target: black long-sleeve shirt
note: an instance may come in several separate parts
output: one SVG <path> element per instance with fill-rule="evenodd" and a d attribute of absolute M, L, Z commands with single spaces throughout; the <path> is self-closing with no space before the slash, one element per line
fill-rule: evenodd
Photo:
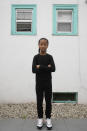
<path fill-rule="evenodd" d="M 38 54 L 34 56 L 32 64 L 32 72 L 35 73 L 36 73 L 36 81 L 43 80 L 48 80 L 52 78 L 51 72 L 55 72 L 55 65 L 52 55 L 51 55 L 47 53 L 45 54 L 47 55 L 40 55 L 38 52 Z M 38 68 L 36 68 L 36 65 L 40 65 L 40 67 Z M 51 67 L 48 67 L 49 64 L 51 64 Z"/>

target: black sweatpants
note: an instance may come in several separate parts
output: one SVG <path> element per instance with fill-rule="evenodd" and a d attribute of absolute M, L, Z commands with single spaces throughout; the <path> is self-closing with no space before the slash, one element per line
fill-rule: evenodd
<path fill-rule="evenodd" d="M 37 108 L 38 118 L 43 118 L 43 99 L 45 95 L 46 108 L 45 111 L 46 118 L 51 118 L 52 104 L 51 105 L 52 93 L 52 78 L 51 80 L 45 81 L 41 81 L 41 80 L 37 82 L 36 83 L 36 92 L 37 104 Z"/>

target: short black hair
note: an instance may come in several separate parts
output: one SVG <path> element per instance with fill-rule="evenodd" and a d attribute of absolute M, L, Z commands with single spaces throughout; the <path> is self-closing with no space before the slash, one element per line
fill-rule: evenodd
<path fill-rule="evenodd" d="M 46 40 L 48 45 L 49 43 L 49 42 L 47 38 L 40 38 L 38 42 L 38 44 L 39 44 L 41 40 Z M 38 51 L 40 54 L 40 47 Z"/>

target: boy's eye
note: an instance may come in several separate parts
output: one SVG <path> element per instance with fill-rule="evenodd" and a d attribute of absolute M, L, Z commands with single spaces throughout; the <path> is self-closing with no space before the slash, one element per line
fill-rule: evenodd
<path fill-rule="evenodd" d="M 41 44 L 42 47 L 44 44 Z"/>

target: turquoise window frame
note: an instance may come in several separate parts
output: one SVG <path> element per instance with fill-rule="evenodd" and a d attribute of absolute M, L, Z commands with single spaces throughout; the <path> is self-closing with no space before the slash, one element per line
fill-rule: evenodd
<path fill-rule="evenodd" d="M 78 35 L 78 5 L 76 4 L 57 4 L 55 5 L 54 3 L 53 8 L 53 35 Z M 57 20 L 56 15 L 56 10 L 61 10 L 59 9 L 64 10 L 70 9 L 68 10 L 73 10 L 72 17 L 72 32 L 63 32 L 65 33 L 61 32 L 58 33 L 56 30 L 57 29 L 56 25 L 57 21 L 56 23 Z"/>
<path fill-rule="evenodd" d="M 51 102 L 54 103 L 78 103 L 78 92 L 53 92 L 52 94 L 52 98 Z M 75 101 L 70 101 L 72 100 L 67 101 L 67 100 L 62 101 L 60 100 L 61 101 L 55 100 L 53 100 L 53 93 L 61 93 L 59 94 L 64 93 L 75 93 L 76 94 L 75 99 Z"/>
<path fill-rule="evenodd" d="M 31 5 L 30 4 L 28 5 L 23 5 L 25 4 L 21 5 L 17 4 L 18 5 L 11 5 L 11 14 L 12 12 L 11 17 L 11 34 L 14 35 L 36 35 L 36 10 L 37 6 L 35 4 Z M 17 32 L 16 29 L 16 9 L 21 9 L 19 8 L 28 9 L 33 9 L 32 20 L 32 32 L 22 32 L 24 31 L 20 32 Z"/>

